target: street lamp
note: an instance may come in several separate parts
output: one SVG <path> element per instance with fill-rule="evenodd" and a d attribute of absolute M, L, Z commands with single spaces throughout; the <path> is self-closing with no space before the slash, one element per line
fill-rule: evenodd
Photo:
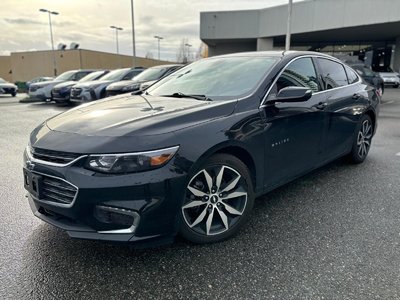
<path fill-rule="evenodd" d="M 118 39 L 118 31 L 123 30 L 123 28 L 122 27 L 110 26 L 111 29 L 115 29 L 116 35 L 116 44 L 117 54 L 119 54 L 119 50 Z"/>
<path fill-rule="evenodd" d="M 161 40 L 164 38 L 160 36 L 155 35 L 157 36 L 154 36 L 154 38 L 158 39 L 158 60 L 160 60 L 160 40 Z"/>
<path fill-rule="evenodd" d="M 185 45 L 186 48 L 187 46 L 187 57 L 186 61 L 188 62 L 190 53 L 190 47 L 192 47 L 192 45 L 188 43 L 183 44 Z"/>
<path fill-rule="evenodd" d="M 57 75 L 56 60 L 54 46 L 53 36 L 52 29 L 51 15 L 59 15 L 59 13 L 54 11 L 50 11 L 46 9 L 40 9 L 39 11 L 41 12 L 48 13 L 49 21 L 50 31 L 51 41 L 53 57 L 53 61 L 54 73 L 55 77 Z"/>
<path fill-rule="evenodd" d="M 288 10 L 287 23 L 287 27 L 285 43 L 285 51 L 289 51 L 290 49 L 291 31 L 291 26 L 292 8 L 293 0 L 289 0 L 288 5 Z"/>
<path fill-rule="evenodd" d="M 135 37 L 135 33 L 134 10 L 134 4 L 133 0 L 131 0 L 131 13 L 132 31 L 132 38 L 133 62 L 133 66 L 136 67 L 136 54 Z"/>

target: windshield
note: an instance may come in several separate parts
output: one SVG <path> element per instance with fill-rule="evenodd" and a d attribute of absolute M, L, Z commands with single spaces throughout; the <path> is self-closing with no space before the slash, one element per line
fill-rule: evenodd
<path fill-rule="evenodd" d="M 135 81 L 151 81 L 156 80 L 162 77 L 164 73 L 169 69 L 167 68 L 150 68 L 142 72 L 138 75 L 134 77 Z"/>
<path fill-rule="evenodd" d="M 112 80 L 110 81 L 116 80 L 114 81 L 122 80 L 122 79 L 126 74 L 129 69 L 120 69 L 112 71 L 111 72 L 105 75 L 102 79 L 103 80 Z"/>
<path fill-rule="evenodd" d="M 189 65 L 181 69 L 157 83 L 148 90 L 148 94 L 160 96 L 172 95 L 176 93 L 180 93 L 188 95 L 204 95 L 212 99 L 228 99 L 237 98 L 251 92 L 259 83 L 278 59 L 278 57 L 223 57 L 217 58 L 204 59 Z"/>
<path fill-rule="evenodd" d="M 72 80 L 73 76 L 75 75 L 76 71 L 68 71 L 63 73 L 54 79 L 56 80 L 54 81 L 67 81 Z"/>
<path fill-rule="evenodd" d="M 79 82 L 83 82 L 96 80 L 100 78 L 97 78 L 102 75 L 103 73 L 104 75 L 104 71 L 97 71 L 92 73 L 91 73 L 85 76 L 79 80 Z"/>
<path fill-rule="evenodd" d="M 2 83 L 7 82 L 2 78 L 0 78 L 0 83 Z"/>
<path fill-rule="evenodd" d="M 374 76 L 375 75 L 373 71 L 368 68 L 364 67 L 363 70 L 366 76 Z"/>

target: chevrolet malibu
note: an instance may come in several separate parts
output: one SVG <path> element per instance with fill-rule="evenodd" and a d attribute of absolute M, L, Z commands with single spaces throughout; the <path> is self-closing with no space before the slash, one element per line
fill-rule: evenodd
<path fill-rule="evenodd" d="M 354 70 L 332 57 L 320 53 L 291 51 L 243 53 L 207 58 L 189 65 L 156 83 L 140 95 L 123 95 L 79 106 L 44 122 L 33 131 L 24 155 L 24 184 L 33 213 L 42 220 L 62 229 L 75 238 L 142 243 L 148 245 L 170 242 L 178 234 L 195 243 L 209 243 L 223 240 L 236 234 L 250 216 L 254 198 L 345 155 L 352 163 L 362 163 L 367 157 L 377 126 L 377 118 L 380 99 L 374 87 L 365 83 Z"/>

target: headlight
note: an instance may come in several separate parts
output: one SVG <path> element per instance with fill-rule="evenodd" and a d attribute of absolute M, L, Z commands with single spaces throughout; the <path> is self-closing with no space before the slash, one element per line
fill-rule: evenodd
<path fill-rule="evenodd" d="M 140 85 L 138 84 L 131 84 L 133 85 L 126 86 L 121 89 L 123 91 L 130 91 L 134 90 L 139 89 Z"/>
<path fill-rule="evenodd" d="M 178 146 L 168 148 L 159 150 L 136 153 L 114 154 L 108 154 L 90 155 L 85 163 L 85 167 L 95 171 L 113 174 L 130 173 L 151 170 L 162 166 L 172 159 L 172 158 L 180 147 Z"/>

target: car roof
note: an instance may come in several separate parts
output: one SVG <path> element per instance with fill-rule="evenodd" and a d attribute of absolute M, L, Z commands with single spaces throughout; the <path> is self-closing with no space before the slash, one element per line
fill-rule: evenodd
<path fill-rule="evenodd" d="M 320 52 L 308 51 L 299 51 L 291 50 L 289 51 L 261 51 L 243 52 L 228 54 L 217 56 L 210 57 L 210 58 L 221 57 L 279 57 L 283 58 L 284 57 L 291 58 L 300 57 L 298 56 L 312 55 L 332 59 L 341 63 L 342 63 L 340 60 L 332 56 Z"/>
<path fill-rule="evenodd" d="M 167 64 L 163 65 L 159 65 L 151 67 L 149 68 L 165 68 L 180 67 L 185 65 L 182 64 Z"/>

